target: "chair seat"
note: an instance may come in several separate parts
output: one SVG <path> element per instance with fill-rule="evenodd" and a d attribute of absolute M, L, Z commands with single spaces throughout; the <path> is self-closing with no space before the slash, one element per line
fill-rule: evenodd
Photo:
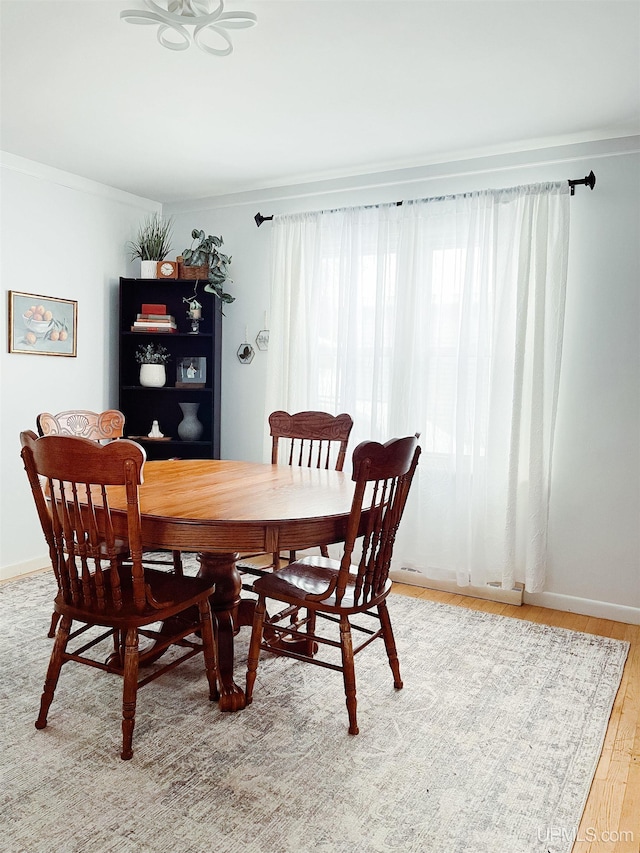
<path fill-rule="evenodd" d="M 354 613 L 369 609 L 385 598 L 391 587 L 391 581 L 387 579 L 382 591 L 378 595 L 354 602 L 355 585 L 357 578 L 357 568 L 352 566 L 344 595 L 339 606 L 333 594 L 321 601 L 308 602 L 307 596 L 322 594 L 329 586 L 333 578 L 337 578 L 340 568 L 340 561 L 333 559 L 313 555 L 289 564 L 270 574 L 265 575 L 254 582 L 253 587 L 255 592 L 268 598 L 273 598 L 302 606 L 312 605 L 318 611 Z"/>
<path fill-rule="evenodd" d="M 214 586 L 210 580 L 190 576 L 182 577 L 153 569 L 145 569 L 145 581 L 149 587 L 156 606 L 146 603 L 143 609 L 139 610 L 133 603 L 133 589 L 126 576 L 122 580 L 121 585 L 122 603 L 121 607 L 115 608 L 111 596 L 111 569 L 107 569 L 103 572 L 105 591 L 105 603 L 104 610 L 97 610 L 95 605 L 89 610 L 79 606 L 65 603 L 61 594 L 57 595 L 54 601 L 54 608 L 58 614 L 71 616 L 72 619 L 115 628 L 122 627 L 125 623 L 130 626 L 142 626 L 158 620 L 168 618 L 197 603 L 203 594 L 213 594 Z"/>

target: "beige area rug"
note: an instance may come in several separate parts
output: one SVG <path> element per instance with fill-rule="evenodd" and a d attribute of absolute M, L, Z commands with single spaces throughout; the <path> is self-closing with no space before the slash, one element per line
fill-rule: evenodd
<path fill-rule="evenodd" d="M 619 641 L 399 596 L 390 599 L 405 688 L 395 692 L 381 642 L 357 656 L 359 736 L 349 737 L 341 674 L 286 659 L 266 658 L 259 669 L 253 705 L 240 713 L 224 714 L 208 699 L 199 656 L 139 692 L 133 760 L 120 761 L 121 682 L 117 677 L 68 663 L 63 670 L 45 731 L 33 727 L 52 641 L 46 638 L 54 589 L 52 575 L 39 575 L 0 586 L 1 780 L 2 849 L 10 853 L 276 853 L 567 853 L 585 803 L 629 646 Z M 237 681 L 243 683 L 249 629 L 237 637 Z"/>

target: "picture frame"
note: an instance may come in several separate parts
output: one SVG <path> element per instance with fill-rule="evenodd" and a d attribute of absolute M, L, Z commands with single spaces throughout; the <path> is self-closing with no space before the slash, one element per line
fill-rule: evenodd
<path fill-rule="evenodd" d="M 77 301 L 42 295 L 8 290 L 8 353 L 77 357 Z"/>
<path fill-rule="evenodd" d="M 206 383 L 206 357 L 194 356 L 180 357 L 177 363 L 176 387 L 200 388 L 204 388 Z"/>

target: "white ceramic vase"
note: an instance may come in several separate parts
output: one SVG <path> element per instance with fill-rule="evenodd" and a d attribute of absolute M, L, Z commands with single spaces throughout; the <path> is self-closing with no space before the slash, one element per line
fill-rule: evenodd
<path fill-rule="evenodd" d="M 164 364 L 140 364 L 140 385 L 146 387 L 163 387 L 166 382 L 166 372 Z"/>
<path fill-rule="evenodd" d="M 141 260 L 141 270 L 140 277 L 144 279 L 155 279 L 157 276 L 157 261 L 153 260 Z"/>

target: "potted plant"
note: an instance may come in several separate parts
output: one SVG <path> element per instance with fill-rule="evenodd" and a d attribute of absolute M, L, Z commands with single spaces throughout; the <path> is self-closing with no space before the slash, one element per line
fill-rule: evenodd
<path fill-rule="evenodd" d="M 157 212 L 146 218 L 146 220 L 139 228 L 136 239 L 128 244 L 132 259 L 140 257 L 141 265 L 141 278 L 156 278 L 157 262 L 164 260 L 171 248 L 173 218 L 163 219 Z"/>
<path fill-rule="evenodd" d="M 163 387 L 166 382 L 166 371 L 165 366 L 171 357 L 167 349 L 163 345 L 152 343 L 139 345 L 136 351 L 135 356 L 136 361 L 140 364 L 140 385 L 146 387 Z"/>
<path fill-rule="evenodd" d="M 213 293 L 222 301 L 228 303 L 235 301 L 235 297 L 224 291 L 223 284 L 227 281 L 232 281 L 228 274 L 228 267 L 231 262 L 231 257 L 219 251 L 223 243 L 223 238 L 211 235 L 206 236 L 203 230 L 193 229 L 192 235 L 193 242 L 190 248 L 184 250 L 182 256 L 185 267 L 200 267 L 203 271 L 202 276 L 208 278 L 204 290 Z M 205 274 L 204 270 L 205 265 L 207 269 Z"/>

